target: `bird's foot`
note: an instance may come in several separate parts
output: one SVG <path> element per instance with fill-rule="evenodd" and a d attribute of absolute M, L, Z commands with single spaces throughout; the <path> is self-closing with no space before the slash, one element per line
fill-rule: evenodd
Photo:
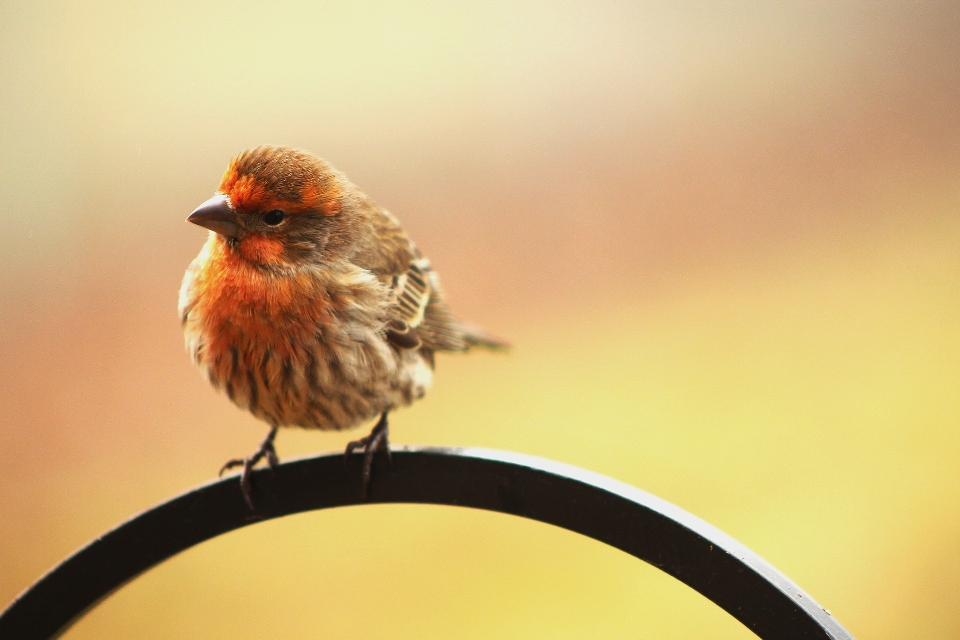
<path fill-rule="evenodd" d="M 272 470 L 279 463 L 274 444 L 274 440 L 277 433 L 277 427 L 272 427 L 270 431 L 257 450 L 250 457 L 239 459 L 232 459 L 225 463 L 219 473 L 220 477 L 229 469 L 242 466 L 243 470 L 240 477 L 240 484 L 245 501 L 251 510 L 255 509 L 252 499 L 252 485 L 251 476 L 253 468 L 264 458 Z"/>
<path fill-rule="evenodd" d="M 372 472 L 372 464 L 374 456 L 378 450 L 384 451 L 392 467 L 393 462 L 391 451 L 389 447 L 388 436 L 389 430 L 388 426 L 387 413 L 384 412 L 368 436 L 349 442 L 344 450 L 344 463 L 346 464 L 354 449 L 362 449 L 364 453 L 361 489 L 361 498 L 366 500 Z"/>

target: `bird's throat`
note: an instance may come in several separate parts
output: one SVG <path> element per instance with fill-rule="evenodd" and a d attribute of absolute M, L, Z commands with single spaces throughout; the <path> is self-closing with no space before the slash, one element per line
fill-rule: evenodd
<path fill-rule="evenodd" d="M 237 244 L 237 251 L 244 260 L 254 264 L 266 266 L 280 266 L 284 264 L 285 253 L 283 243 L 281 239 L 260 233 L 252 233 L 244 236 Z"/>

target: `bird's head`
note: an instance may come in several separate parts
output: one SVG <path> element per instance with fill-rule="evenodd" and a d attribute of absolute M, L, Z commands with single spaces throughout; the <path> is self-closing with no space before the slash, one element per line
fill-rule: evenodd
<path fill-rule="evenodd" d="M 353 206 L 350 185 L 328 162 L 302 150 L 264 145 L 245 151 L 232 160 L 215 195 L 192 212 L 186 220 L 216 232 L 220 240 L 250 263 L 265 266 L 297 266 L 309 263 L 326 263 L 348 255 L 355 240 L 351 222 Z"/>

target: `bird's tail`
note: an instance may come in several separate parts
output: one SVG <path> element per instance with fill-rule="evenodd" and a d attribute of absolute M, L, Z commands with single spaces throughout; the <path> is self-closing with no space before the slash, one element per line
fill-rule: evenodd
<path fill-rule="evenodd" d="M 461 323 L 462 338 L 468 349 L 476 347 L 480 347 L 496 351 L 509 351 L 511 347 L 509 342 L 490 333 L 481 327 L 468 323 Z"/>

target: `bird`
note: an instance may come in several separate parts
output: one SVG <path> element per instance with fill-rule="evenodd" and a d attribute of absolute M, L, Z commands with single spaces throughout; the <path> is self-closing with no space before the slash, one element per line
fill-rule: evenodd
<path fill-rule="evenodd" d="M 253 510 L 252 471 L 263 459 L 272 468 L 278 464 L 275 441 L 279 427 L 346 431 L 376 420 L 369 434 L 345 445 L 345 463 L 356 449 L 363 452 L 360 494 L 366 500 L 374 455 L 380 450 L 390 459 L 388 413 L 421 399 L 432 384 L 436 352 L 466 352 L 476 347 L 505 351 L 510 345 L 481 328 L 455 318 L 445 301 L 438 274 L 411 240 L 395 216 L 369 198 L 330 163 L 308 151 L 285 146 L 262 145 L 242 152 L 231 160 L 215 194 L 195 209 L 186 220 L 209 230 L 205 244 L 186 270 L 180 290 L 178 307 L 187 351 L 208 382 L 238 406 L 270 425 L 266 437 L 251 455 L 226 461 L 219 473 L 241 466 L 240 485 L 246 504 Z"/>

